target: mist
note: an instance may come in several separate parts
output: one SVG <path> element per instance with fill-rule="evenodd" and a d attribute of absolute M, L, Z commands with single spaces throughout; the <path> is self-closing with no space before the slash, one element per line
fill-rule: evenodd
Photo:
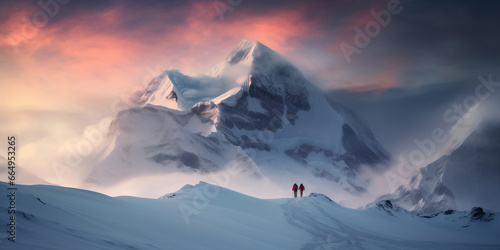
<path fill-rule="evenodd" d="M 382 173 L 374 171 L 367 167 L 360 171 L 360 175 L 370 182 L 369 193 L 364 197 L 365 202 L 384 194 L 392 192 L 401 185 L 407 183 L 411 177 L 418 173 L 419 169 L 450 153 L 457 147 L 481 124 L 488 124 L 494 126 L 500 126 L 500 114 L 497 109 L 500 105 L 500 82 L 490 74 L 475 82 L 446 83 L 418 86 L 399 87 L 385 90 L 380 93 L 374 91 L 354 92 L 343 89 L 332 90 L 330 94 L 333 99 L 351 108 L 367 121 L 375 136 L 389 151 L 393 155 L 388 170 Z M 492 87 L 488 91 L 484 84 L 484 80 L 489 81 Z"/>

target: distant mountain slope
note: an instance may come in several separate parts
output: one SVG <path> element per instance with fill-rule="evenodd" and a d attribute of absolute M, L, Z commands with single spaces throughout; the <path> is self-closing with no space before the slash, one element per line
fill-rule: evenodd
<path fill-rule="evenodd" d="M 454 127 L 452 133 L 455 139 L 451 140 L 450 149 L 448 153 L 424 168 L 406 184 L 401 186 L 393 193 L 382 196 L 377 200 L 390 200 L 395 204 L 410 210 L 432 213 L 449 209 L 467 210 L 478 206 L 490 211 L 500 211 L 500 201 L 497 196 L 500 189 L 500 136 L 500 124 L 492 121 L 486 121 L 477 125 L 460 127 Z M 480 123 L 473 117 L 463 117 L 472 121 L 463 123 Z"/>
<path fill-rule="evenodd" d="M 17 193 L 18 205 L 16 215 L 16 243 L 7 240 L 8 234 L 4 231 L 0 233 L 0 249 L 35 249 L 39 250 L 78 249 L 276 249 L 425 249 L 431 248 L 448 249 L 483 249 L 500 247 L 500 240 L 497 236 L 500 224 L 493 214 L 480 216 L 479 210 L 472 214 L 453 211 L 426 217 L 400 209 L 386 202 L 364 210 L 344 209 L 322 194 L 312 194 L 308 197 L 266 200 L 251 197 L 220 187 L 204 183 L 193 186 L 188 185 L 177 192 L 166 195 L 160 199 L 149 199 L 130 197 L 111 197 L 83 190 L 51 186 L 20 186 Z M 0 210 L 7 211 L 8 197 L 3 194 L 0 198 Z M 9 216 L 0 216 L 0 224 L 5 225 L 9 223 Z M 5 191 L 8 185 L 0 181 L 0 188 Z"/>

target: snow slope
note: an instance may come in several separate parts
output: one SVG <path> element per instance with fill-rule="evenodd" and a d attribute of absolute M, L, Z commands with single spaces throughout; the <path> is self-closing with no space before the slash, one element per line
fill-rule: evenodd
<path fill-rule="evenodd" d="M 328 188 L 320 188 L 338 197 L 344 195 L 359 195 L 367 192 L 367 183 L 357 175 L 363 165 L 373 168 L 384 166 L 390 157 L 386 150 L 379 144 L 366 124 L 351 111 L 330 99 L 323 91 L 308 81 L 297 68 L 276 52 L 258 42 L 242 41 L 225 59 L 202 76 L 187 76 L 175 70 L 167 70 L 154 79 L 136 106 L 120 112 L 112 123 L 106 145 L 96 151 L 86 182 L 98 185 L 112 185 L 140 176 L 148 176 L 178 172 L 200 174 L 199 180 L 206 180 L 206 174 L 223 171 L 233 164 L 241 165 L 248 178 L 266 178 L 280 186 L 289 186 L 292 181 L 301 181 Z"/>
<path fill-rule="evenodd" d="M 149 199 L 133 197 L 111 197 L 89 191 L 52 186 L 18 186 L 16 219 L 17 233 L 16 243 L 8 242 L 5 230 L 0 233 L 0 249 L 208 249 L 421 249 L 500 249 L 500 240 L 498 236 L 500 225 L 495 215 L 482 215 L 451 211 L 430 216 L 422 216 L 385 203 L 362 210 L 344 209 L 322 194 L 313 194 L 303 198 L 287 198 L 267 200 L 258 199 L 220 187 L 205 183 L 200 183 L 194 186 L 187 185 L 180 190 L 157 199 Z M 8 203 L 7 195 L 0 195 L 0 210 L 5 211 Z M 0 225 L 7 225 L 8 219 L 5 212 L 0 218 Z M 7 185 L 0 181 L 0 190 L 6 190 Z"/>
<path fill-rule="evenodd" d="M 499 164 L 500 160 L 500 124 L 496 121 L 482 121 L 474 116 L 474 112 L 470 112 L 451 129 L 447 153 L 434 162 L 423 168 L 406 184 L 401 186 L 391 194 L 382 196 L 377 200 L 390 200 L 394 203 L 409 210 L 431 213 L 449 209 L 468 210 L 479 205 L 488 211 L 500 212 L 500 201 L 498 197 L 500 170 Z"/>

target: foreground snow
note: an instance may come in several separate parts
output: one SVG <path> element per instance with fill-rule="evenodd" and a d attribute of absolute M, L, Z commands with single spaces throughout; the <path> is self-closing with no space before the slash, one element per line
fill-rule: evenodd
<path fill-rule="evenodd" d="M 52 186 L 20 186 L 17 193 L 17 211 L 16 215 L 17 233 L 16 242 L 12 243 L 7 240 L 6 230 L 0 232 L 0 249 L 423 249 L 477 249 L 500 248 L 500 224 L 494 215 L 484 216 L 482 220 L 475 220 L 466 212 L 446 212 L 425 217 L 385 203 L 361 210 L 349 209 L 339 206 L 321 193 L 302 198 L 289 198 L 266 200 L 255 198 L 203 182 L 195 186 L 187 185 L 177 192 L 166 195 L 159 199 L 148 199 L 133 197 L 111 197 L 89 191 Z M 6 229 L 8 200 L 5 194 L 0 199 L 0 210 L 5 212 L 0 217 L 0 223 Z M 6 190 L 7 184 L 0 182 L 0 189 Z"/>

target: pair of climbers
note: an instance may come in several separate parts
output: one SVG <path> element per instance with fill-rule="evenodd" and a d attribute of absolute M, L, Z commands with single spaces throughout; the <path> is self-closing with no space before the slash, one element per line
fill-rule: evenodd
<path fill-rule="evenodd" d="M 292 188 L 292 189 L 294 192 L 294 197 L 297 197 L 297 190 L 300 190 L 300 197 L 304 196 L 303 195 L 303 192 L 305 189 L 304 185 L 301 183 L 299 187 L 296 183 L 295 183 Z"/>

